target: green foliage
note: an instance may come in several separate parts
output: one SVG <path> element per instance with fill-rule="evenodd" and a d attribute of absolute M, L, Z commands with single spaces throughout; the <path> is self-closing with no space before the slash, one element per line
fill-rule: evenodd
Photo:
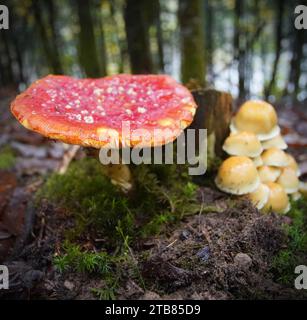
<path fill-rule="evenodd" d="M 118 280 L 117 273 L 113 271 L 116 267 L 114 258 L 105 252 L 97 252 L 83 251 L 79 246 L 68 241 L 65 241 L 62 247 L 62 253 L 53 259 L 53 263 L 57 270 L 62 273 L 66 271 L 75 271 L 77 272 L 94 274 L 102 276 L 105 284 L 102 288 L 92 288 L 92 293 L 102 300 L 115 300 L 115 292 L 117 288 Z"/>
<path fill-rule="evenodd" d="M 288 215 L 292 218 L 292 225 L 285 225 L 284 229 L 289 239 L 288 244 L 286 249 L 280 251 L 275 258 L 273 262 L 273 270 L 275 274 L 277 274 L 278 281 L 285 284 L 289 284 L 293 283 L 294 275 L 294 270 L 296 266 L 302 264 L 306 264 L 307 258 L 307 198 L 303 198 L 298 201 L 292 203 L 292 208 Z"/>
<path fill-rule="evenodd" d="M 117 286 L 117 281 L 114 281 L 114 279 L 110 278 L 106 280 L 106 285 L 102 288 L 92 288 L 92 293 L 100 300 L 116 300 L 115 293 Z"/>
<path fill-rule="evenodd" d="M 61 272 L 71 270 L 84 273 L 97 273 L 103 275 L 108 275 L 111 271 L 112 258 L 105 252 L 101 252 L 97 253 L 93 252 L 83 251 L 81 249 L 78 245 L 70 243 L 70 242 L 66 240 L 62 248 L 64 252 L 62 253 L 64 254 L 54 257 L 53 262 L 56 268 Z"/>
<path fill-rule="evenodd" d="M 56 205 L 66 208 L 71 213 L 76 224 L 65 236 L 70 240 L 65 242 L 62 248 L 62 253 L 54 258 L 54 264 L 60 272 L 70 271 L 101 274 L 106 285 L 91 290 L 100 299 L 114 299 L 118 282 L 123 278 L 123 270 L 130 270 L 130 277 L 134 279 L 145 289 L 145 283 L 138 266 L 138 262 L 133 253 L 131 246 L 137 238 L 159 233 L 172 223 L 180 220 L 183 216 L 200 211 L 200 205 L 196 198 L 197 187 L 191 181 L 184 166 L 168 165 L 141 165 L 132 167 L 136 187 L 132 195 L 126 196 L 116 187 L 112 185 L 108 177 L 103 176 L 101 164 L 94 159 L 85 159 L 72 164 L 64 175 L 54 174 L 48 179 L 43 187 L 36 195 L 37 204 L 44 198 Z M 105 239 L 106 248 L 113 252 L 112 256 L 104 252 L 96 252 L 82 251 L 80 247 L 72 242 L 85 234 L 92 236 L 96 234 Z"/>
<path fill-rule="evenodd" d="M 15 163 L 15 155 L 13 151 L 10 147 L 9 148 L 8 146 L 1 149 L 0 150 L 0 171 L 1 169 L 5 170 L 9 169 L 13 167 Z"/>
<path fill-rule="evenodd" d="M 159 233 L 170 222 L 175 222 L 188 214 L 192 214 L 200 210 L 200 205 L 196 199 L 196 187 L 191 181 L 184 166 L 168 165 L 140 165 L 132 168 L 136 188 L 131 196 L 124 196 L 119 189 L 111 184 L 110 180 L 103 175 L 100 163 L 93 159 L 86 159 L 73 163 L 64 175 L 54 174 L 49 178 L 43 187 L 37 194 L 37 202 L 44 198 L 58 206 L 65 207 L 75 215 L 76 227 L 69 231 L 68 237 L 72 239 L 87 231 L 91 230 L 109 239 L 112 246 L 117 246 L 119 239 L 116 227 L 120 228 L 127 237 L 146 236 Z"/>

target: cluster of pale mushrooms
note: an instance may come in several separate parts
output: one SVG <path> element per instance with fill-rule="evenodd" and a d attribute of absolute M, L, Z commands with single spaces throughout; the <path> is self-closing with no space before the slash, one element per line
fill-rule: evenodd
<path fill-rule="evenodd" d="M 223 146 L 223 150 L 230 156 L 220 166 L 215 182 L 218 188 L 227 193 L 241 196 L 242 195 L 246 196 L 258 209 L 265 213 L 272 211 L 277 213 L 284 214 L 290 210 L 289 195 L 294 201 L 301 197 L 299 177 L 300 173 L 298 165 L 294 157 L 285 152 L 287 145 L 280 133 L 277 115 L 272 105 L 266 102 L 258 100 L 252 100 L 244 103 L 233 118 L 230 127 L 231 134 L 226 139 Z"/>

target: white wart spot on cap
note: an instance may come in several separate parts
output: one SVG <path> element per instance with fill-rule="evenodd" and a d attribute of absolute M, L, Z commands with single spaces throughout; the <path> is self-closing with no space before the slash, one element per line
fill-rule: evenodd
<path fill-rule="evenodd" d="M 89 124 L 94 123 L 94 120 L 92 116 L 84 116 L 84 121 Z"/>
<path fill-rule="evenodd" d="M 146 112 L 148 110 L 146 108 L 142 107 L 138 107 L 137 110 L 140 114 L 141 112 L 141 114 Z"/>

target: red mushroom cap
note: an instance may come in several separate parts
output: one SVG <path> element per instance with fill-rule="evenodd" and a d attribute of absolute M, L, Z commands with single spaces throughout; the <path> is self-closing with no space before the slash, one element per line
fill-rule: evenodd
<path fill-rule="evenodd" d="M 183 86 L 167 75 L 128 75 L 124 74 L 97 79 L 78 79 L 71 77 L 50 75 L 35 82 L 12 102 L 11 111 L 22 125 L 49 138 L 60 140 L 67 143 L 99 148 L 104 146 L 114 134 L 118 134 L 120 145 L 133 146 L 140 142 L 138 138 L 132 139 L 127 143 L 122 140 L 122 121 L 129 121 L 130 130 L 145 129 L 149 131 L 152 137 L 155 129 L 171 129 L 172 134 L 167 142 L 173 141 L 192 121 L 197 107 L 190 92 Z M 155 146 L 154 142 L 150 140 L 146 146 Z"/>

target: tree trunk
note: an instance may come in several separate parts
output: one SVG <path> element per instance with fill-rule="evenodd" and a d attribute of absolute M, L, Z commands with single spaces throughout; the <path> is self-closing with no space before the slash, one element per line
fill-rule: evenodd
<path fill-rule="evenodd" d="M 278 65 L 280 58 L 282 46 L 282 39 L 283 37 L 282 32 L 284 4 L 284 0 L 278 0 L 277 3 L 277 19 L 275 27 L 275 58 L 272 70 L 271 79 L 266 89 L 265 90 L 265 98 L 267 99 L 270 94 L 274 91 L 277 71 Z"/>
<path fill-rule="evenodd" d="M 13 64 L 13 60 L 11 50 L 9 43 L 9 37 L 6 31 L 7 30 L 2 30 L 1 32 L 0 30 L 1 40 L 1 44 L 3 44 L 4 53 L 0 52 L 5 58 L 5 62 L 2 61 L 2 67 L 4 71 L 3 80 L 4 84 L 13 84 L 14 82 L 14 74 L 12 64 Z"/>
<path fill-rule="evenodd" d="M 304 43 L 306 43 L 306 35 L 304 34 L 305 30 L 297 30 L 295 29 L 292 37 L 293 41 L 292 48 L 293 48 L 292 52 L 292 56 L 290 64 L 290 69 L 288 78 L 288 82 L 286 86 L 284 91 L 284 95 L 286 95 L 290 94 L 294 99 L 298 97 L 297 96 L 299 92 L 299 82 L 301 74 L 301 64 L 303 56 L 303 51 Z"/>
<path fill-rule="evenodd" d="M 214 41 L 213 35 L 214 21 L 214 15 L 213 11 L 212 0 L 206 0 L 206 15 L 205 24 L 206 54 L 207 67 L 208 71 L 207 70 L 209 81 L 214 81 L 213 61 Z"/>
<path fill-rule="evenodd" d="M 97 54 L 97 48 L 95 38 L 94 27 L 91 12 L 91 0 L 76 0 L 80 28 L 79 35 L 79 56 L 80 64 L 85 73 L 89 77 L 97 77 L 101 76 L 100 66 Z"/>
<path fill-rule="evenodd" d="M 44 24 L 42 17 L 42 8 L 40 7 L 40 3 L 37 1 L 32 1 L 32 9 L 34 16 L 35 21 L 37 26 L 41 41 L 43 50 L 47 60 L 47 63 L 52 73 L 61 73 L 62 70 L 61 70 L 60 66 L 59 61 L 54 53 L 50 44 L 48 40 L 47 28 Z"/>
<path fill-rule="evenodd" d="M 107 2 L 109 3 L 110 11 L 110 18 L 111 16 L 113 27 L 114 25 L 116 39 L 118 48 L 120 53 L 120 58 L 118 64 L 118 71 L 119 73 L 123 73 L 124 71 L 124 65 L 126 54 L 126 50 L 125 41 L 121 40 L 119 36 L 119 28 L 117 20 L 115 16 L 116 8 L 114 1 L 110 0 Z"/>
<path fill-rule="evenodd" d="M 242 35 L 241 26 L 242 28 L 241 20 L 243 13 L 243 4 L 242 0 L 236 0 L 235 3 L 235 23 L 234 46 L 234 53 L 235 51 L 234 57 L 238 64 L 239 89 L 239 100 L 243 100 L 244 99 L 246 94 L 245 89 L 245 56 L 244 45 L 242 39 Z"/>
<path fill-rule="evenodd" d="M 200 89 L 192 91 L 193 96 L 198 106 L 194 119 L 189 128 L 194 129 L 207 129 L 207 155 L 208 169 L 214 168 L 216 157 L 222 157 L 224 153 L 222 147 L 225 139 L 229 134 L 229 129 L 232 113 L 232 98 L 230 94 L 212 89 Z"/>
<path fill-rule="evenodd" d="M 178 17 L 180 29 L 181 49 L 181 77 L 183 82 L 187 83 L 191 80 L 195 80 L 202 85 L 205 83 L 206 67 L 205 61 L 204 24 L 204 9 L 202 0 L 196 0 L 192 1 L 188 0 L 179 0 L 179 6 Z"/>
<path fill-rule="evenodd" d="M 59 43 L 55 25 L 55 8 L 53 0 L 47 0 L 46 3 L 48 13 L 48 17 L 50 29 L 50 47 L 52 47 L 52 51 L 54 67 L 54 71 L 58 74 L 62 74 L 63 72 L 62 64 L 61 63 L 60 56 L 58 48 L 59 48 Z"/>
<path fill-rule="evenodd" d="M 100 38 L 99 45 L 99 58 L 101 69 L 101 76 L 103 76 L 107 75 L 107 55 L 105 39 L 105 28 L 103 18 L 100 9 L 100 3 L 98 2 L 96 7 L 97 13 L 96 17 L 98 20 L 97 25 L 98 23 L 99 29 L 99 34 Z"/>
<path fill-rule="evenodd" d="M 162 72 L 164 71 L 164 61 L 163 42 L 163 35 L 161 23 L 161 12 L 160 1 L 158 0 L 154 0 L 153 3 L 153 13 L 154 11 L 153 23 L 156 29 L 156 34 L 158 50 L 158 61 L 159 71 Z"/>
<path fill-rule="evenodd" d="M 150 50 L 149 33 L 149 24 L 146 18 L 146 7 L 147 1 L 141 0 L 126 0 L 126 4 L 124 12 L 125 25 L 128 47 L 131 69 L 132 73 L 139 74 L 153 73 L 153 66 L 151 54 Z"/>

